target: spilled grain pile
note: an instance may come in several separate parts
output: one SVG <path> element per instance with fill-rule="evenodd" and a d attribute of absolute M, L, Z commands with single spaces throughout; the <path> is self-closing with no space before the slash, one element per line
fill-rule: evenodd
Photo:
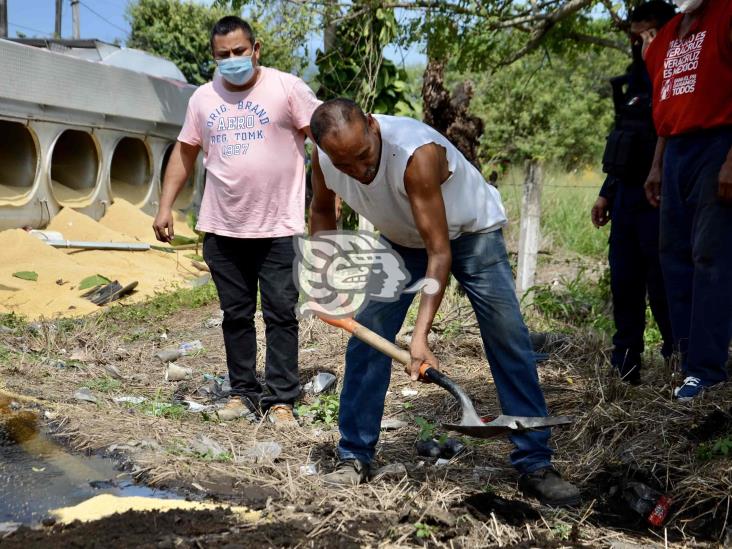
<path fill-rule="evenodd" d="M 200 274 L 186 257 L 192 251 L 170 253 L 153 250 L 141 252 L 67 249 L 54 249 L 21 230 L 0 231 L 4 260 L 0 268 L 0 312 L 14 312 L 30 318 L 83 315 L 98 309 L 81 296 L 82 292 L 78 287 L 83 278 L 98 274 L 125 285 L 137 280 L 138 285 L 134 294 L 127 299 L 134 301 L 183 285 Z M 133 235 L 111 228 L 69 208 L 65 208 L 49 223 L 48 230 L 62 232 L 64 239 L 100 242 L 134 242 L 140 240 Z M 143 213 L 133 218 L 124 206 L 115 210 L 108 224 L 123 230 L 127 228 L 142 235 L 144 231 L 136 226 L 144 220 L 148 229 L 152 224 Z M 37 274 L 37 280 L 24 280 L 12 275 L 22 271 L 31 272 Z M 125 215 L 129 219 L 126 225 L 122 222 Z"/>
<path fill-rule="evenodd" d="M 114 203 L 109 208 L 99 223 L 108 229 L 128 235 L 134 239 L 143 242 L 156 243 L 152 227 L 154 219 L 126 200 L 115 197 Z M 185 222 L 185 216 L 175 218 L 174 232 L 178 235 L 195 238 L 195 233 L 189 228 Z"/>

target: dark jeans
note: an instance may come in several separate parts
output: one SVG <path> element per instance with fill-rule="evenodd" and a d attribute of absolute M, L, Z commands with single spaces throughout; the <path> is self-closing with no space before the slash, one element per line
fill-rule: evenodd
<path fill-rule="evenodd" d="M 295 256 L 291 237 L 252 239 L 231 238 L 208 233 L 204 238 L 203 253 L 217 289 L 224 316 L 222 327 L 232 394 L 248 398 L 255 409 L 267 410 L 271 405 L 281 403 L 292 404 L 300 393 L 298 370 L 298 323 L 295 312 L 298 294 L 293 277 L 293 263 Z M 261 290 L 261 301 L 267 346 L 265 365 L 265 382 L 269 394 L 265 394 L 256 376 L 256 358 L 257 346 L 254 319 L 257 303 L 258 284 Z"/>
<path fill-rule="evenodd" d="M 543 394 L 539 384 L 535 361 L 528 332 L 521 315 L 501 230 L 489 233 L 464 235 L 452 241 L 452 273 L 464 288 L 477 316 L 486 353 L 503 414 L 546 417 L 547 411 Z M 341 460 L 356 458 L 367 463 L 372 461 L 379 435 L 385 396 L 391 377 L 391 359 L 352 336 L 349 341 L 346 354 L 346 370 L 340 401 L 339 423 L 341 438 L 338 449 Z M 395 302 L 371 302 L 355 319 L 393 343 L 415 294 L 405 293 Z M 550 465 L 552 452 L 548 445 L 549 429 L 510 435 L 516 448 L 511 455 L 511 462 L 521 474 Z M 400 254 L 413 282 L 424 277 L 427 264 L 427 255 L 424 249 L 407 248 L 392 244 L 394 250 Z"/>
<path fill-rule="evenodd" d="M 673 350 L 673 338 L 659 256 L 659 211 L 648 204 L 642 185 L 631 185 L 619 182 L 611 213 L 611 226 L 609 244 L 609 259 L 614 318 L 616 331 L 613 337 L 614 350 L 610 361 L 624 374 L 641 365 L 641 357 L 644 350 L 644 335 L 646 320 L 646 295 L 663 340 L 662 355 L 669 358 Z"/>
<path fill-rule="evenodd" d="M 670 309 L 674 340 L 681 353 L 684 374 L 700 378 L 705 386 L 727 380 L 726 364 L 732 329 L 732 205 L 723 204 L 718 198 L 718 180 L 720 169 L 732 145 L 732 126 L 682 135 L 669 138 L 665 152 L 662 185 L 660 254 Z"/>

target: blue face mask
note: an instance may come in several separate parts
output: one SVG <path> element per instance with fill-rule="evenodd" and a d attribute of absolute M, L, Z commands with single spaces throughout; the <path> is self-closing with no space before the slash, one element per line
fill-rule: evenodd
<path fill-rule="evenodd" d="M 238 86 L 242 86 L 251 80 L 255 73 L 251 55 L 247 56 L 232 57 L 217 61 L 219 72 L 223 78 L 233 85 Z"/>

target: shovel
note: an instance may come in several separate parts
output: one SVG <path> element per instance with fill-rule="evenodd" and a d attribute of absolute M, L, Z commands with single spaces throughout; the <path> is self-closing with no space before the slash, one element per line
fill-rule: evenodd
<path fill-rule="evenodd" d="M 568 416 L 546 417 L 531 417 L 500 415 L 487 421 L 483 420 L 476 412 L 472 402 L 463 389 L 445 374 L 425 363 L 419 368 L 420 380 L 434 383 L 446 390 L 457 399 L 461 406 L 462 414 L 460 424 L 442 424 L 445 429 L 477 438 L 492 438 L 509 433 L 569 424 L 573 423 L 574 419 Z M 394 344 L 365 327 L 351 318 L 335 319 L 320 316 L 320 319 L 333 326 L 343 329 L 367 344 L 407 367 L 411 362 L 411 356 L 409 352 L 398 347 Z"/>

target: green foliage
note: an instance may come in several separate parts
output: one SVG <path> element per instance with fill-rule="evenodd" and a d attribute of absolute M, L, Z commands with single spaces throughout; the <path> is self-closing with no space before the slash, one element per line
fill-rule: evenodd
<path fill-rule="evenodd" d="M 202 84 L 210 80 L 215 68 L 210 49 L 210 32 L 216 22 L 222 17 L 240 11 L 227 8 L 228 2 L 218 2 L 210 7 L 196 2 L 178 0 L 137 0 L 128 4 L 127 15 L 132 30 L 126 46 L 141 49 L 164 57 L 174 62 L 191 84 Z M 247 17 L 255 32 L 255 37 L 262 45 L 260 64 L 286 71 L 301 71 L 307 64 L 306 37 L 310 24 L 303 24 L 303 20 L 311 17 L 300 7 L 288 10 L 262 10 L 250 12 Z"/>
<path fill-rule="evenodd" d="M 107 376 L 107 377 L 100 378 L 94 379 L 84 385 L 90 389 L 90 390 L 105 393 L 110 393 L 118 390 L 122 387 L 122 383 L 118 380 Z"/>
<path fill-rule="evenodd" d="M 480 156 L 489 162 L 520 162 L 533 157 L 570 170 L 597 163 L 604 147 L 606 136 L 613 122 L 613 108 L 608 78 L 622 73 L 629 60 L 618 51 L 607 49 L 599 50 L 588 48 L 568 54 L 550 56 L 545 52 L 537 52 L 491 74 L 481 73 L 467 74 L 475 82 L 475 94 L 470 110 L 485 121 L 485 132 L 481 141 Z M 456 74 L 456 67 L 452 63 L 448 68 L 453 79 L 463 79 L 464 75 Z"/>
<path fill-rule="evenodd" d="M 194 456 L 200 460 L 207 462 L 219 462 L 228 463 L 233 462 L 233 456 L 231 452 L 227 451 L 222 452 L 214 454 L 213 450 L 209 450 L 205 452 L 194 452 Z"/>
<path fill-rule="evenodd" d="M 34 281 L 34 282 L 38 280 L 38 273 L 31 271 L 20 271 L 12 274 L 13 277 L 29 281 Z"/>
<path fill-rule="evenodd" d="M 155 400 L 144 402 L 138 406 L 141 411 L 147 415 L 155 417 L 162 417 L 168 419 L 181 420 L 187 411 L 184 405 L 161 401 L 156 398 Z"/>
<path fill-rule="evenodd" d="M 566 523 L 562 522 L 556 522 L 551 529 L 553 535 L 559 539 L 564 541 L 569 540 L 572 532 L 572 526 Z"/>
<path fill-rule="evenodd" d="M 212 282 L 196 288 L 184 288 L 168 293 L 162 293 L 145 302 L 130 305 L 120 304 L 114 305 L 103 313 L 102 319 L 113 321 L 109 324 L 115 325 L 121 322 L 131 322 L 156 321 L 164 318 L 181 309 L 195 309 L 206 305 L 218 299 L 215 287 Z"/>
<path fill-rule="evenodd" d="M 324 100 L 342 96 L 353 98 L 366 112 L 387 113 L 397 115 L 408 115 L 417 111 L 409 96 L 408 76 L 406 71 L 383 57 L 383 49 L 394 40 L 399 29 L 393 9 L 380 8 L 377 2 L 358 0 L 350 4 L 348 18 L 336 25 L 334 44 L 326 51 L 318 50 L 316 60 L 319 71 L 320 88 L 317 94 Z"/>
<path fill-rule="evenodd" d="M 414 523 L 415 533 L 416 537 L 420 539 L 427 539 L 431 537 L 437 530 L 437 528 L 421 522 Z"/>
<path fill-rule="evenodd" d="M 540 285 L 532 288 L 533 298 L 532 306 L 539 312 L 550 319 L 558 321 L 574 328 L 590 328 L 609 334 L 613 331 L 613 323 L 610 310 L 611 304 L 609 278 L 609 270 L 605 270 L 597 281 L 586 276 L 585 269 L 581 269 L 573 279 L 563 279 L 558 286 L 546 285 Z"/>
<path fill-rule="evenodd" d="M 132 30 L 126 46 L 141 49 L 164 57 L 174 62 L 183 73 L 188 81 L 193 84 L 202 84 L 211 79 L 214 67 L 212 60 L 209 43 L 211 29 L 217 20 L 227 14 L 223 9 L 216 7 L 209 7 L 193 2 L 184 2 L 180 0 L 138 0 L 129 4 L 127 10 L 127 16 Z"/>
<path fill-rule="evenodd" d="M 565 171 L 549 165 L 545 169 L 544 184 L 542 192 L 541 226 L 542 240 L 549 243 L 551 251 L 573 252 L 580 255 L 595 257 L 604 261 L 607 255 L 608 227 L 597 231 L 590 223 L 590 211 L 595 201 L 603 179 L 599 171 L 581 170 Z M 516 221 L 506 229 L 508 233 L 519 229 L 520 210 L 523 191 L 524 170 L 522 165 L 508 171 L 499 181 L 499 188 L 510 220 Z"/>
<path fill-rule="evenodd" d="M 303 404 L 297 407 L 298 415 L 311 418 L 313 423 L 319 423 L 331 426 L 337 424 L 339 408 L 339 395 L 335 394 L 328 394 L 317 397 L 313 403 L 308 405 Z"/>
<path fill-rule="evenodd" d="M 445 443 L 448 437 L 444 434 L 437 437 L 438 424 L 429 421 L 423 417 L 417 416 L 415 418 L 415 422 L 419 428 L 418 437 L 420 441 L 429 441 L 435 439 L 441 444 Z"/>
<path fill-rule="evenodd" d="M 102 275 L 96 274 L 85 278 L 79 283 L 78 290 L 84 290 L 98 286 L 108 284 L 112 281 L 106 277 Z"/>
<path fill-rule="evenodd" d="M 26 327 L 27 320 L 22 316 L 14 312 L 9 313 L 0 313 L 0 325 L 14 330 Z"/>
<path fill-rule="evenodd" d="M 722 437 L 710 442 L 700 444 L 697 448 L 696 454 L 698 459 L 702 461 L 707 461 L 719 457 L 732 457 L 732 437 L 726 436 L 727 437 Z"/>

